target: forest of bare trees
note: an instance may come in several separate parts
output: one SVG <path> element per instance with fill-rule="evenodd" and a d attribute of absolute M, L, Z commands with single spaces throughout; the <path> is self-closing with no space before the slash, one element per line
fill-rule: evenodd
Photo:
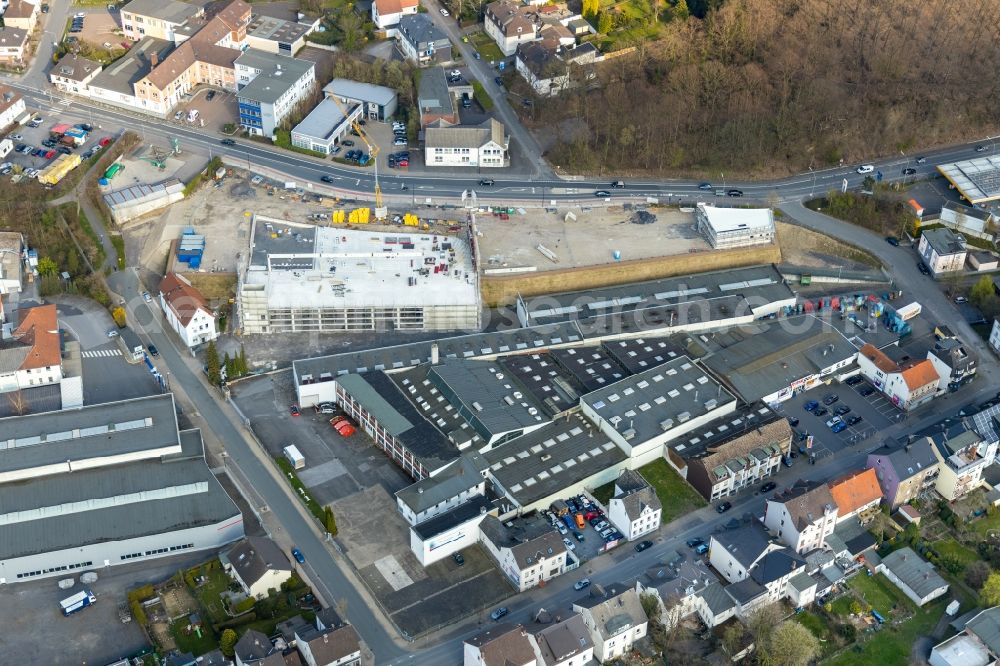
<path fill-rule="evenodd" d="M 957 3 L 946 0 L 730 0 L 705 18 L 667 23 L 659 40 L 637 45 L 637 55 L 604 62 L 599 73 L 602 85 L 561 95 L 539 105 L 534 125 L 560 128 L 559 138 L 547 153 L 551 162 L 573 170 L 610 173 L 651 172 L 670 174 L 779 174 L 835 164 L 857 162 L 888 154 L 995 133 L 1000 107 L 996 104 L 1000 55 L 993 35 L 1000 20 L 1000 1 L 978 0 Z"/>

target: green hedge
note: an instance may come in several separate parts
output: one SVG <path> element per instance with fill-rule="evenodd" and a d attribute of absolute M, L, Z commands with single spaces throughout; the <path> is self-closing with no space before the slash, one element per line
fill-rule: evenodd
<path fill-rule="evenodd" d="M 289 130 L 281 129 L 275 130 L 274 145 L 284 149 L 306 155 L 322 158 L 327 158 L 326 154 L 292 145 Z"/>
<path fill-rule="evenodd" d="M 275 459 L 279 467 L 299 497 L 314 516 L 321 524 L 324 522 L 325 513 L 322 506 L 314 499 L 308 489 L 301 481 L 298 477 L 289 461 L 282 456 L 276 456 Z"/>
<path fill-rule="evenodd" d="M 478 101 L 485 111 L 491 111 L 494 107 L 494 102 L 486 92 L 481 82 L 474 80 L 470 83 L 472 83 L 475 99 Z"/>

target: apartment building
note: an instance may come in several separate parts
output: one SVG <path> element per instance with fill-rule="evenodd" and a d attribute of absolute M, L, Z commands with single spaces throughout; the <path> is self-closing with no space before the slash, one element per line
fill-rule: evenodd
<path fill-rule="evenodd" d="M 828 486 L 824 483 L 800 481 L 790 487 L 773 495 L 767 499 L 763 524 L 783 543 L 787 545 L 797 553 L 806 553 L 814 549 L 824 547 L 826 537 L 832 534 L 837 521 L 838 508 Z"/>

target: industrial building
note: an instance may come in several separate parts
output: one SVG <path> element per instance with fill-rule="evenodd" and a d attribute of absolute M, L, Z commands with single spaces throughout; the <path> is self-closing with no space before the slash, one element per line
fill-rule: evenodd
<path fill-rule="evenodd" d="M 244 334 L 265 333 L 385 330 L 460 330 L 479 329 L 481 319 L 478 279 L 468 244 L 461 238 L 422 233 L 417 230 L 393 234 L 314 227 L 255 215 L 248 250 L 249 263 L 241 268 L 239 279 L 239 318 Z"/>
<path fill-rule="evenodd" d="M 974 206 L 1000 199 L 1000 156 L 985 156 L 972 159 L 938 165 L 937 170 L 958 192 L 967 201 Z"/>
<path fill-rule="evenodd" d="M 178 431 L 173 395 L 168 394 L 53 412 L 0 419 L 0 491 L 4 498 L 0 527 L 0 583 L 71 574 L 86 569 L 103 568 L 172 554 L 179 551 L 215 549 L 244 536 L 242 514 L 206 465 L 200 430 Z"/>
<path fill-rule="evenodd" d="M 771 209 L 724 208 L 704 203 L 698 203 L 695 213 L 697 229 L 708 241 L 714 249 L 726 249 L 772 243 L 775 239 L 775 229 L 773 213 Z"/>
<path fill-rule="evenodd" d="M 515 302 L 518 318 L 523 327 L 575 320 L 588 338 L 596 340 L 639 335 L 655 336 L 682 331 L 692 331 L 746 324 L 796 303 L 796 296 L 774 265 L 766 265 L 633 283 L 583 291 L 566 292 L 527 299 L 519 296 Z"/>

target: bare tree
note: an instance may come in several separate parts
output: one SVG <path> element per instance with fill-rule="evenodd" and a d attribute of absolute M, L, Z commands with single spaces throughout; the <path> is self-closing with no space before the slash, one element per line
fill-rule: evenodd
<path fill-rule="evenodd" d="M 19 416 L 27 413 L 29 405 L 28 399 L 27 398 L 20 389 L 7 394 L 7 400 L 12 410 Z"/>

